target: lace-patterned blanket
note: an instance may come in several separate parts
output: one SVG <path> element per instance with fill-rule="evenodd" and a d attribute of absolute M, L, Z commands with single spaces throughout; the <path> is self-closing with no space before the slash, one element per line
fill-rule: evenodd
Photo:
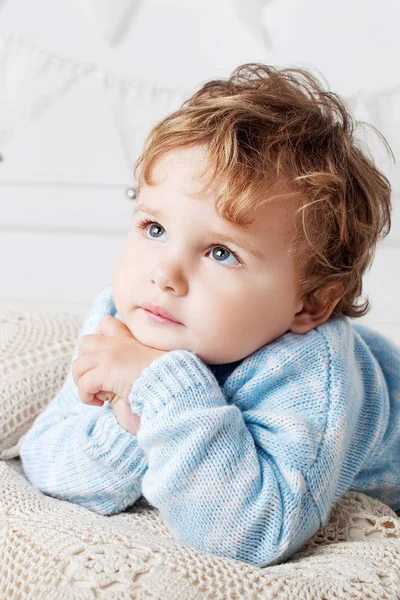
<path fill-rule="evenodd" d="M 0 310 L 0 464 L 0 598 L 23 599 L 57 599 L 134 598 L 154 600 L 243 599 L 317 599 L 366 598 L 383 600 L 400 599 L 400 518 L 387 506 L 361 493 L 349 492 L 333 507 L 329 522 L 315 534 L 301 550 L 285 563 L 263 568 L 201 552 L 178 543 L 169 532 L 155 508 L 142 501 L 118 515 L 102 516 L 70 503 L 46 496 L 32 487 L 23 475 L 18 454 L 19 442 L 35 418 L 57 392 L 66 376 L 74 345 L 83 319 L 68 313 L 42 313 L 30 307 L 16 309 L 3 306 Z"/>

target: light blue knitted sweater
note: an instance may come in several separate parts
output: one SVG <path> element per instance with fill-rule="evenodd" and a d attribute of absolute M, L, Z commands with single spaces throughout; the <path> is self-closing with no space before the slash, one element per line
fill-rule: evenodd
<path fill-rule="evenodd" d="M 63 386 L 23 438 L 20 453 L 25 475 L 34 486 L 46 494 L 81 505 L 100 514 L 109 515 L 125 510 L 143 495 L 158 511 L 172 534 L 180 542 L 203 551 L 265 567 L 289 559 L 328 519 L 332 506 L 347 489 L 360 490 L 385 502 L 395 510 L 400 510 L 400 349 L 381 335 L 343 316 L 333 318 L 305 335 L 289 332 L 240 361 L 224 365 L 207 365 L 189 350 L 173 350 L 154 360 L 134 383 L 129 397 L 132 410 L 141 416 L 141 427 L 136 437 L 122 429 L 108 403 L 99 408 L 81 403 L 70 369 Z M 95 298 L 79 335 L 92 334 L 104 314 L 118 318 L 110 286 Z M 76 343 L 72 360 L 78 355 Z"/>

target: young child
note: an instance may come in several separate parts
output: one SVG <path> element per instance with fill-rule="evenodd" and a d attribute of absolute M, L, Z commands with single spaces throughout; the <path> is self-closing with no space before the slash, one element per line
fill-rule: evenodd
<path fill-rule="evenodd" d="M 333 506 L 348 489 L 362 491 L 400 510 L 400 348 L 375 331 L 353 321 L 367 313 L 370 303 L 356 304 L 362 290 L 362 277 L 371 263 L 379 236 L 390 232 L 391 190 L 388 180 L 359 147 L 353 135 L 354 123 L 340 97 L 323 89 L 315 77 L 301 69 L 281 69 L 250 63 L 236 68 L 229 79 L 209 81 L 172 114 L 160 121 L 150 132 L 133 174 L 141 166 L 137 199 L 130 230 L 111 285 L 95 298 L 82 328 L 63 387 L 37 419 L 22 441 L 20 454 L 27 479 L 42 492 L 107 516 L 124 510 L 143 496 L 156 508 L 176 540 L 200 550 L 263 567 L 289 559 L 328 519 Z"/>

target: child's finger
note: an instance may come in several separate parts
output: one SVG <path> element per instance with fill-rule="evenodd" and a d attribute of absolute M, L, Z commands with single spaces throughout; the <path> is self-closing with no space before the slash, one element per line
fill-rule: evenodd
<path fill-rule="evenodd" d="M 91 401 L 96 401 L 95 397 L 98 393 L 102 391 L 99 382 L 99 376 L 98 371 L 95 367 L 83 374 L 80 378 L 78 382 L 78 390 L 80 399 L 83 403 L 88 404 L 95 403 Z"/>
<path fill-rule="evenodd" d="M 104 401 L 103 400 L 99 400 L 98 401 L 97 396 L 94 396 L 93 400 L 89 402 L 86 403 L 89 405 L 98 406 L 102 406 L 104 405 Z"/>
<path fill-rule="evenodd" d="M 101 335 L 97 334 L 90 334 L 79 337 L 77 348 L 78 350 L 78 355 L 89 354 L 98 352 L 103 351 L 107 349 L 109 345 L 109 341 L 106 336 Z"/>
<path fill-rule="evenodd" d="M 96 398 L 100 399 L 102 402 L 107 401 L 112 402 L 115 396 L 116 395 L 112 392 L 101 391 L 96 394 Z"/>
<path fill-rule="evenodd" d="M 96 334 L 101 334 L 105 336 L 115 336 L 119 335 L 132 336 L 132 334 L 128 328 L 124 323 L 110 315 L 105 315 L 99 322 L 96 329 Z"/>
<path fill-rule="evenodd" d="M 74 382 L 78 385 L 80 378 L 88 371 L 94 368 L 98 365 L 98 357 L 94 354 L 84 354 L 86 355 L 79 356 L 73 361 L 71 367 L 71 371 Z"/>

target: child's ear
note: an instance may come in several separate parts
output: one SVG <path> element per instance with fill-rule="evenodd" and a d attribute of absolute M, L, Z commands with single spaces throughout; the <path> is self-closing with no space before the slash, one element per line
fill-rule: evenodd
<path fill-rule="evenodd" d="M 319 297 L 314 296 L 311 300 L 305 301 L 300 311 L 295 314 L 289 330 L 295 333 L 303 334 L 308 332 L 327 321 L 336 306 L 342 297 L 342 287 L 338 285 L 332 285 L 325 288 L 319 293 Z"/>

